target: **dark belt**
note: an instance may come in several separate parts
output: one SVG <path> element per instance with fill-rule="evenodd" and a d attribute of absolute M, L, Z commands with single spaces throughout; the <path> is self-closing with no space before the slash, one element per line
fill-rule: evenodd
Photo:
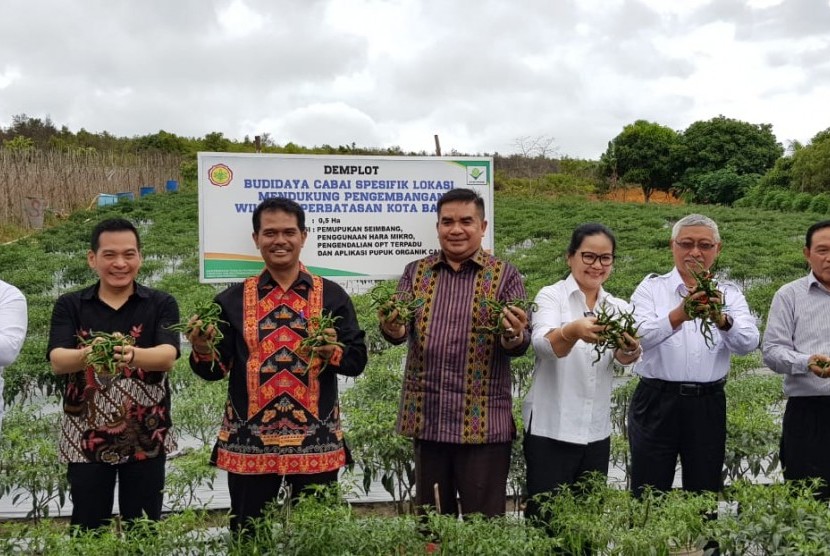
<path fill-rule="evenodd" d="M 644 377 L 640 377 L 640 381 L 647 386 L 662 391 L 684 396 L 698 397 L 722 391 L 726 382 L 726 378 L 711 382 L 676 382 Z"/>

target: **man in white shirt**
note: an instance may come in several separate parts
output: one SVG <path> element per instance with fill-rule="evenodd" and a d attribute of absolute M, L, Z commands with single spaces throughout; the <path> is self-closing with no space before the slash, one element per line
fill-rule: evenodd
<path fill-rule="evenodd" d="M 639 495 L 647 484 L 665 492 L 672 487 L 678 455 L 681 461 L 683 489 L 691 491 L 719 491 L 722 486 L 722 470 L 725 453 L 726 423 L 726 402 L 723 388 L 730 365 L 730 354 L 748 354 L 759 346 L 759 333 L 755 320 L 740 289 L 733 282 L 719 281 L 717 287 L 721 295 L 709 300 L 703 291 L 692 294 L 697 285 L 695 274 L 712 268 L 722 248 L 717 224 L 705 215 L 691 214 L 674 224 L 670 245 L 675 266 L 670 272 L 661 276 L 651 275 L 642 281 L 631 298 L 644 352 L 635 372 L 641 377 L 629 406 L 628 427 L 631 454 L 631 483 L 633 492 Z M 694 319 L 686 311 L 690 300 L 695 300 L 698 313 Z M 711 337 L 704 337 L 703 314 L 711 326 Z"/>
<path fill-rule="evenodd" d="M 17 288 L 5 282 L 0 279 L 0 422 L 1 424 L 4 411 L 2 394 L 3 384 L 3 369 L 12 364 L 19 354 L 27 332 L 27 305 L 25 297 Z"/>
<path fill-rule="evenodd" d="M 784 375 L 784 391 L 788 399 L 784 416 L 780 454 L 785 480 L 820 478 L 825 482 L 816 494 L 825 501 L 830 500 L 830 426 L 830 379 L 830 311 L 830 219 L 812 225 L 807 231 L 804 255 L 811 268 L 809 275 L 782 286 L 773 298 L 765 332 L 763 347 L 764 362 L 773 370 Z"/>

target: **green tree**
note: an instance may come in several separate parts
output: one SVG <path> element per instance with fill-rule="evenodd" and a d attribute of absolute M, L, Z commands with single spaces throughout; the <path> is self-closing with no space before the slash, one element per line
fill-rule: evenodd
<path fill-rule="evenodd" d="M 135 138 L 135 146 L 138 151 L 153 150 L 176 154 L 187 154 L 190 150 L 186 140 L 172 133 L 161 130 L 158 133 Z"/>
<path fill-rule="evenodd" d="M 676 164 L 682 171 L 678 187 L 694 201 L 703 202 L 698 190 L 702 184 L 700 177 L 705 174 L 729 168 L 735 175 L 757 174 L 762 176 L 783 154 L 783 147 L 776 139 L 773 133 L 771 124 L 753 124 L 721 116 L 709 120 L 694 122 L 683 132 L 677 154 Z M 732 195 L 726 195 L 727 198 L 739 198 Z"/>
<path fill-rule="evenodd" d="M 223 136 L 223 132 L 211 132 L 206 135 L 202 142 L 205 151 L 216 152 L 225 152 L 229 150 L 231 141 Z"/>
<path fill-rule="evenodd" d="M 52 136 L 56 135 L 58 132 L 51 120 L 48 116 L 44 119 L 30 117 L 25 114 L 20 114 L 12 116 L 12 125 L 4 133 L 0 133 L 0 140 L 6 140 L 15 138 L 19 136 L 30 139 L 34 148 L 43 149 L 47 147 Z"/>
<path fill-rule="evenodd" d="M 818 193 L 830 190 L 830 128 L 817 133 L 808 145 L 798 150 L 793 154 L 790 175 L 790 188 L 799 192 Z"/>
<path fill-rule="evenodd" d="M 601 156 L 600 163 L 605 177 L 616 175 L 625 183 L 638 185 L 642 188 L 646 202 L 655 190 L 669 191 L 673 183 L 675 174 L 673 163 L 674 155 L 680 137 L 674 130 L 656 123 L 641 120 L 637 121 L 624 127 L 621 133 L 610 142 L 607 151 Z"/>
<path fill-rule="evenodd" d="M 731 205 L 738 199 L 744 196 L 747 191 L 757 182 L 759 176 L 752 174 L 738 174 L 731 168 L 725 168 L 700 175 L 695 178 L 695 200 L 701 203 Z"/>
<path fill-rule="evenodd" d="M 791 180 L 791 172 L 794 160 L 794 155 L 789 156 L 783 156 L 778 159 L 773 166 L 761 178 L 758 183 L 758 190 L 763 191 L 778 189 L 786 189 L 790 188 Z"/>
<path fill-rule="evenodd" d="M 19 135 L 11 139 L 3 141 L 3 148 L 13 151 L 25 151 L 36 148 L 34 142 L 31 138 Z"/>

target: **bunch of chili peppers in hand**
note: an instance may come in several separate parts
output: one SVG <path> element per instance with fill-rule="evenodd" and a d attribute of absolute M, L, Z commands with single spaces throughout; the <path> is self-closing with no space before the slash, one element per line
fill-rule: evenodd
<path fill-rule="evenodd" d="M 830 374 L 830 361 L 823 359 L 819 359 L 814 361 L 808 361 L 809 366 L 814 366 L 818 368 L 820 372 L 815 372 L 816 375 L 822 378 L 827 378 Z"/>
<path fill-rule="evenodd" d="M 83 346 L 91 346 L 91 350 L 86 357 L 86 363 L 95 373 L 112 377 L 120 373 L 121 368 L 124 364 L 120 359 L 116 361 L 115 356 L 118 352 L 123 354 L 126 347 L 134 345 L 135 341 L 134 337 L 129 335 L 125 335 L 120 332 L 109 333 L 103 332 L 91 332 L 88 337 L 81 338 L 81 342 Z M 121 346 L 121 352 L 115 350 L 115 346 Z"/>
<path fill-rule="evenodd" d="M 336 321 L 341 318 L 338 316 L 334 316 L 330 313 L 324 313 L 319 316 L 313 316 L 308 319 L 308 336 L 301 341 L 298 349 L 302 352 L 311 354 L 310 364 L 313 357 L 317 356 L 317 348 L 329 345 L 334 345 L 342 348 L 346 346 L 342 342 L 334 341 L 328 338 L 324 331 L 335 327 Z M 320 370 L 324 370 L 328 363 L 328 359 L 323 359 L 323 364 Z"/>
<path fill-rule="evenodd" d="M 405 325 L 413 315 L 424 303 L 424 299 L 415 297 L 412 293 L 405 291 L 396 291 L 394 283 L 384 282 L 374 287 L 369 293 L 371 306 L 380 312 L 381 319 L 386 321 L 393 312 L 397 311 L 394 323 L 398 325 Z"/>
<path fill-rule="evenodd" d="M 593 347 L 596 354 L 596 358 L 593 363 L 599 362 L 605 352 L 610 349 L 624 348 L 627 343 L 624 337 L 625 332 L 636 340 L 639 326 L 640 325 L 636 325 L 633 309 L 629 312 L 602 304 L 595 316 L 596 320 L 595 324 L 600 325 L 605 327 L 603 331 L 599 333 L 599 338 Z"/>
<path fill-rule="evenodd" d="M 480 327 L 478 332 L 488 332 L 496 334 L 505 334 L 507 330 L 504 325 L 504 309 L 511 307 L 516 307 L 528 314 L 537 310 L 538 306 L 535 302 L 525 299 L 516 299 L 511 301 L 505 302 L 489 299 L 484 299 L 484 302 L 488 309 L 489 317 L 489 322 L 488 326 Z"/>
<path fill-rule="evenodd" d="M 182 333 L 189 338 L 192 334 L 198 324 L 200 330 L 204 333 L 212 327 L 212 334 L 205 336 L 207 343 L 213 357 L 211 364 L 211 370 L 217 358 L 217 347 L 224 336 L 218 326 L 220 323 L 227 324 L 227 322 L 219 318 L 221 314 L 221 306 L 214 302 L 209 301 L 200 304 L 195 307 L 193 314 L 188 320 L 179 322 L 168 327 L 168 329 Z"/>
<path fill-rule="evenodd" d="M 696 269 L 687 268 L 694 278 L 696 283 L 694 288 L 689 291 L 684 303 L 684 311 L 689 318 L 699 320 L 699 328 L 704 338 L 707 348 L 714 347 L 714 328 L 717 328 L 718 322 L 725 306 L 725 295 L 717 288 L 717 284 L 714 278 L 713 269 L 706 269 L 700 266 Z"/>

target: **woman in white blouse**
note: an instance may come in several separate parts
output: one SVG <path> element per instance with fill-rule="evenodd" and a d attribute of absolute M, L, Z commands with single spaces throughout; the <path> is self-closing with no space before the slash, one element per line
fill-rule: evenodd
<path fill-rule="evenodd" d="M 567 262 L 571 271 L 565 279 L 541 289 L 535 299 L 538 308 L 533 314 L 532 342 L 535 352 L 533 382 L 523 404 L 523 419 L 525 424 L 524 451 L 527 467 L 527 489 L 529 498 L 525 512 L 527 519 L 541 518 L 539 502 L 531 497 L 543 494 L 554 494 L 560 487 L 574 483 L 584 474 L 594 471 L 607 475 L 610 455 L 610 405 L 614 360 L 627 366 L 639 358 L 641 351 L 638 340 L 625 333 L 623 345 L 605 351 L 597 362 L 594 348 L 604 327 L 596 323 L 596 315 L 604 305 L 607 311 L 628 311 L 628 303 L 607 293 L 602 287 L 613 269 L 616 243 L 613 233 L 603 224 L 585 223 L 574 229 L 567 251 Z"/>

